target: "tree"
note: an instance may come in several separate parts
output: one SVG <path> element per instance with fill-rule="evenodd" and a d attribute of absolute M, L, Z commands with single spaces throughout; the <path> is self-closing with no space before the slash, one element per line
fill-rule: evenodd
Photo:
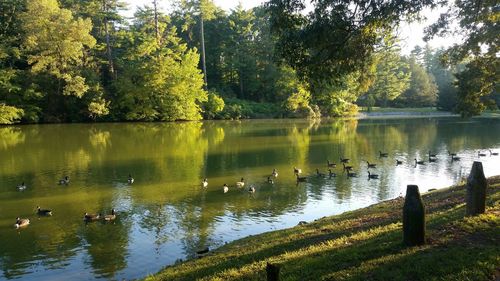
<path fill-rule="evenodd" d="M 468 63 L 464 72 L 457 75 L 459 92 L 457 110 L 464 116 L 471 116 L 480 114 L 491 100 L 488 96 L 495 92 L 495 87 L 500 78 L 498 53 L 500 49 L 498 37 L 498 1 L 492 0 L 479 1 L 455 0 L 448 8 L 447 12 L 442 14 L 438 21 L 426 29 L 426 39 L 428 40 L 437 35 L 441 36 L 450 35 L 463 38 L 462 43 L 456 44 L 444 52 L 442 56 L 443 61 L 449 64 L 457 64 L 464 61 Z M 459 25 L 454 25 L 457 21 Z"/>
<path fill-rule="evenodd" d="M 127 40 L 124 47 L 127 51 L 120 64 L 123 74 L 118 79 L 115 86 L 119 94 L 117 111 L 123 112 L 123 118 L 127 120 L 139 120 L 148 121 L 159 120 L 163 121 L 186 120 L 196 120 L 201 119 L 201 103 L 207 100 L 207 93 L 203 89 L 203 79 L 202 75 L 197 67 L 199 63 L 199 55 L 195 49 L 189 49 L 176 35 L 176 29 L 168 26 L 169 18 L 158 14 L 158 23 L 160 40 L 157 40 L 155 28 L 154 11 L 147 7 L 137 12 Z"/>
<path fill-rule="evenodd" d="M 417 107 L 434 106 L 436 102 L 437 98 L 437 87 L 432 76 L 428 74 L 422 66 L 416 61 L 415 57 L 411 57 L 409 60 L 409 68 L 411 77 L 409 86 L 407 90 L 397 99 L 394 101 L 398 104 L 411 107 Z"/>
<path fill-rule="evenodd" d="M 53 81 L 52 89 L 47 91 L 47 112 L 53 117 L 63 110 L 60 104 L 62 98 L 64 103 L 64 96 L 72 96 L 80 98 L 90 89 L 81 72 L 81 68 L 86 62 L 86 52 L 96 44 L 95 40 L 90 34 L 92 26 L 90 19 L 74 18 L 70 10 L 60 8 L 56 0 L 42 0 L 38 1 L 28 1 L 26 11 L 22 16 L 22 23 L 25 36 L 23 46 L 27 60 L 33 73 L 47 77 Z"/>
<path fill-rule="evenodd" d="M 376 44 L 380 41 L 386 31 L 391 29 L 403 20 L 410 18 L 427 6 L 434 6 L 434 0 L 365 1 L 345 0 L 332 0 L 314 1 L 313 11 L 308 14 L 303 13 L 305 6 L 303 0 L 271 0 L 268 4 L 271 14 L 271 25 L 278 38 L 278 53 L 290 65 L 298 71 L 300 75 L 315 79 L 328 79 L 333 76 L 339 76 L 348 75 L 366 68 L 366 64 L 371 64 Z"/>
<path fill-rule="evenodd" d="M 377 100 L 382 105 L 386 107 L 389 101 L 392 101 L 401 95 L 409 86 L 410 77 L 409 66 L 401 57 L 399 48 L 392 39 L 387 38 L 390 40 L 385 40 L 385 43 L 375 55 L 376 71 L 374 82 L 367 94 Z"/>

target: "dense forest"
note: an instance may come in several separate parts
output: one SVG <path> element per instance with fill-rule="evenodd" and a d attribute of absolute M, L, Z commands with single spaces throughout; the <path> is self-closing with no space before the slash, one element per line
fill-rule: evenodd
<path fill-rule="evenodd" d="M 398 26 L 403 22 L 418 19 L 423 8 L 440 6 L 442 1 L 428 0 L 369 1 L 365 0 L 316 0 L 311 10 L 306 12 L 303 0 L 271 0 L 262 6 L 247 10 L 240 6 L 230 11 L 225 11 L 208 0 L 171 0 L 172 8 L 167 15 L 158 9 L 159 0 L 138 9 L 132 18 L 124 18 L 126 4 L 118 0 L 5 0 L 0 3 L 0 124 L 50 122 L 121 121 L 161 121 L 274 117 L 297 117 L 342 116 L 356 114 L 360 106 L 430 107 L 457 112 L 465 116 L 477 115 L 487 108 L 496 110 L 500 102 L 498 91 L 499 69 L 498 25 L 500 14 L 496 1 L 454 0 L 437 22 L 426 29 L 426 39 L 449 34 L 463 37 L 462 43 L 447 49 L 433 49 L 428 46 L 417 46 L 407 57 L 401 54 L 401 42 L 397 35 Z"/>

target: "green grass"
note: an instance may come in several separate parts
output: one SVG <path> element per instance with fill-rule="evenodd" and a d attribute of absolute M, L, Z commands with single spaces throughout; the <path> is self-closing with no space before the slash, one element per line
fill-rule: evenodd
<path fill-rule="evenodd" d="M 402 206 L 405 199 L 399 198 L 384 202 L 365 208 L 335 216 L 323 218 L 311 223 L 288 229 L 270 232 L 235 241 L 211 252 L 205 257 L 180 263 L 166 268 L 158 274 L 145 278 L 149 280 L 266 280 L 265 266 L 267 262 L 277 263 L 281 268 L 281 280 L 498 280 L 500 264 L 500 247 L 499 243 L 500 223 L 500 177 L 489 178 L 490 185 L 487 200 L 487 212 L 481 216 L 464 218 L 465 208 L 464 200 L 465 192 L 464 186 L 457 186 L 424 194 L 423 199 L 427 214 L 427 235 L 428 243 L 424 246 L 408 248 L 402 245 Z"/>

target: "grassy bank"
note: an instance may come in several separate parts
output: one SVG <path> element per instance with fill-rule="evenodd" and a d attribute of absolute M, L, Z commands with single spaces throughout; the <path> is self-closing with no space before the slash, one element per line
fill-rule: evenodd
<path fill-rule="evenodd" d="M 402 245 L 402 207 L 404 199 L 400 198 L 380 203 L 369 207 L 322 219 L 289 229 L 270 232 L 232 242 L 210 253 L 205 257 L 168 267 L 156 275 L 148 277 L 147 280 L 266 280 L 265 268 L 267 261 L 281 265 L 281 280 L 494 280 L 500 278 L 500 245 L 499 241 L 500 225 L 500 176 L 489 179 L 490 185 L 488 192 L 486 214 L 471 218 L 464 218 L 465 208 L 464 202 L 465 190 L 464 186 L 457 186 L 424 194 L 423 199 L 426 209 L 428 244 L 420 247 L 406 248 Z"/>

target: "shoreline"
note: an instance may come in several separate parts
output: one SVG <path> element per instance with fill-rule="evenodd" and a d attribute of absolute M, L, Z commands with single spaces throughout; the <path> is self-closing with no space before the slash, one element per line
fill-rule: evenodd
<path fill-rule="evenodd" d="M 500 249 L 497 233 L 500 228 L 500 175 L 488 178 L 489 185 L 486 214 L 472 218 L 464 218 L 465 185 L 457 185 L 428 192 L 422 194 L 426 212 L 428 245 L 406 249 L 402 245 L 401 218 L 404 199 L 400 197 L 371 205 L 367 207 L 302 223 L 294 227 L 280 230 L 272 231 L 236 240 L 191 260 L 183 261 L 166 267 L 159 272 L 145 278 L 145 280 L 265 280 L 265 269 L 267 261 L 276 264 L 282 268 L 283 280 L 362 280 L 368 278 L 375 280 L 404 280 L 411 276 L 426 278 L 444 278 L 448 280 L 466 280 L 468 276 L 476 280 L 488 280 L 499 276 L 495 268 L 499 267 L 497 254 Z M 453 275 L 456 270 L 455 265 L 447 264 L 443 267 L 439 262 L 444 259 L 456 260 L 462 270 Z M 395 256 L 403 257 L 409 254 L 418 256 L 413 258 L 404 259 L 404 264 L 393 260 Z M 481 265 L 468 261 L 470 256 L 477 258 Z M 465 242 L 469 243 L 472 252 L 467 251 L 462 247 Z M 396 273 L 385 271 L 394 267 L 398 268 Z M 406 264 L 417 264 L 417 269 Z M 478 241 L 474 241 L 476 236 L 483 237 Z M 379 257 L 374 260 L 374 253 Z"/>

